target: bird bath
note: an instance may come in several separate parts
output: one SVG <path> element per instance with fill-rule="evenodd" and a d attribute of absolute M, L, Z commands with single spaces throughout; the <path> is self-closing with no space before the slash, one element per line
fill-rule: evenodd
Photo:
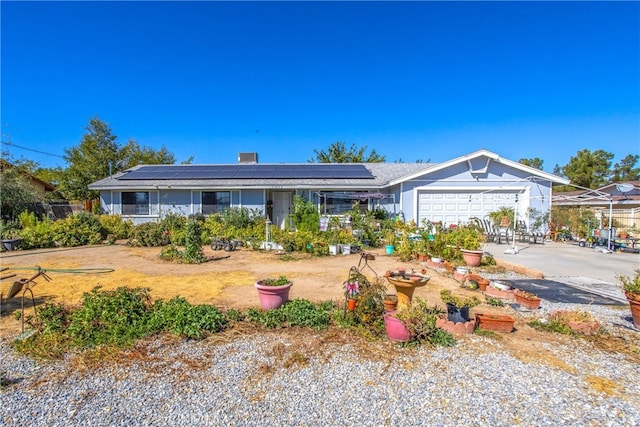
<path fill-rule="evenodd" d="M 385 276 L 390 284 L 394 285 L 397 293 L 398 301 L 398 308 L 401 309 L 410 307 L 415 289 L 426 285 L 430 278 L 430 276 L 412 271 L 408 272 L 404 270 L 398 270 L 396 271 L 387 271 Z"/>

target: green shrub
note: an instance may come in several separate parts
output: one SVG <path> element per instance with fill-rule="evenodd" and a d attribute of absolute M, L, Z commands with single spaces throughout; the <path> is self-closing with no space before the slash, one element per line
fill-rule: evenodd
<path fill-rule="evenodd" d="M 308 327 L 317 330 L 328 328 L 331 318 L 330 314 L 334 305 L 330 302 L 315 304 L 303 299 L 296 299 L 289 301 L 279 308 L 270 310 L 260 310 L 253 308 L 249 308 L 246 313 L 246 318 L 251 321 L 262 325 L 268 328 L 287 327 L 293 327 L 297 326 Z"/>
<path fill-rule="evenodd" d="M 103 234 L 108 235 L 113 235 L 117 239 L 128 239 L 130 236 L 133 229 L 133 222 L 129 219 L 124 220 L 120 215 L 111 215 L 103 214 L 98 217 L 100 223 L 103 230 Z"/>
<path fill-rule="evenodd" d="M 415 297 L 412 306 L 407 310 L 400 311 L 397 317 L 405 323 L 412 337 L 412 343 L 427 344 L 435 346 L 454 346 L 455 340 L 451 334 L 436 326 L 436 319 L 445 312 L 436 306 L 429 306 L 426 301 L 418 297 Z"/>
<path fill-rule="evenodd" d="M 98 244 L 107 236 L 103 232 L 101 224 L 97 216 L 86 212 L 81 212 L 76 214 L 71 215 L 64 219 L 53 222 L 51 226 L 54 240 L 61 246 L 68 247 L 72 247 L 85 245 Z"/>
<path fill-rule="evenodd" d="M 224 314 L 217 308 L 210 305 L 203 304 L 199 305 L 192 305 L 185 299 L 181 297 L 176 297 L 166 302 L 159 300 L 155 303 L 150 319 L 151 329 L 167 331 L 180 336 L 198 339 L 204 337 L 205 332 L 214 333 L 222 331 L 228 322 Z"/>
<path fill-rule="evenodd" d="M 168 243 L 169 232 L 163 228 L 162 224 L 153 222 L 149 222 L 135 226 L 132 231 L 131 236 L 127 245 L 134 246 L 157 247 L 167 245 Z"/>
<path fill-rule="evenodd" d="M 187 218 L 183 215 L 172 213 L 168 213 L 165 217 L 161 222 L 161 226 L 162 230 L 168 233 L 169 242 L 175 245 L 182 246 L 186 245 L 186 230 Z"/>
<path fill-rule="evenodd" d="M 201 228 L 200 223 L 196 220 L 189 220 L 186 225 L 185 242 L 185 249 L 182 255 L 182 262 L 192 264 L 205 262 L 207 259 L 203 252 L 202 245 Z"/>
<path fill-rule="evenodd" d="M 98 345 L 107 345 L 126 346 L 131 344 L 136 340 L 150 333 L 148 315 L 151 309 L 151 302 L 148 289 L 120 287 L 115 290 L 101 290 L 99 286 L 84 294 L 81 307 L 70 314 L 70 322 L 66 331 L 74 344 L 80 347 L 92 347 Z"/>
<path fill-rule="evenodd" d="M 182 260 L 183 254 L 174 244 L 169 244 L 162 249 L 158 257 L 165 261 L 178 261 L 178 262 Z"/>
<path fill-rule="evenodd" d="M 54 235 L 52 228 L 52 222 L 45 218 L 43 221 L 39 221 L 33 226 L 22 230 L 20 234 L 23 240 L 21 243 L 21 248 L 25 249 L 40 248 L 47 248 L 56 246 Z"/>
<path fill-rule="evenodd" d="M 318 232 L 319 228 L 320 216 L 316 205 L 311 201 L 306 201 L 301 195 L 295 195 L 293 202 L 293 218 L 295 227 L 297 231 Z"/>
<path fill-rule="evenodd" d="M 47 303 L 38 309 L 38 315 L 33 321 L 32 325 L 34 326 L 43 333 L 63 333 L 69 322 L 69 311 L 62 306 L 57 304 Z"/>

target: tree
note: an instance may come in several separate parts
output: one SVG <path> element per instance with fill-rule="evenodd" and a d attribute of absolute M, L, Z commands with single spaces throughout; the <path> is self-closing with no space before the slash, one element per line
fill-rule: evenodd
<path fill-rule="evenodd" d="M 119 160 L 117 138 L 107 124 L 97 117 L 89 119 L 89 124 L 86 128 L 87 132 L 82 138 L 79 145 L 65 150 L 65 159 L 69 165 L 64 174 L 64 179 L 60 186 L 60 190 L 69 198 L 77 200 L 89 200 L 98 198 L 98 192 L 87 189 L 89 184 L 109 175 L 110 165 L 114 164 Z"/>
<path fill-rule="evenodd" d="M 636 168 L 634 167 L 637 163 L 640 157 L 639 155 L 635 155 L 629 154 L 618 163 L 615 164 L 613 168 L 612 180 L 615 182 L 628 181 L 633 181 L 640 180 L 640 168 Z"/>
<path fill-rule="evenodd" d="M 114 167 L 118 166 L 126 168 L 142 164 L 175 164 L 175 156 L 163 147 L 159 150 L 141 146 L 131 139 L 125 146 L 120 146 L 117 141 L 117 136 L 113 134 L 107 123 L 94 116 L 86 128 L 87 132 L 82 138 L 79 145 L 65 150 L 65 159 L 69 165 L 63 174 L 59 189 L 68 199 L 85 200 L 92 200 L 98 198 L 98 192 L 89 190 L 88 185 L 115 172 Z"/>
<path fill-rule="evenodd" d="M 338 141 L 329 146 L 326 152 L 323 150 L 314 150 L 316 157 L 315 159 L 309 159 L 310 164 L 316 162 L 323 163 L 358 163 L 371 162 L 380 163 L 385 161 L 385 156 L 380 156 L 375 150 L 371 150 L 370 155 L 365 155 L 367 146 L 359 148 L 353 143 L 347 152 L 344 142 Z"/>
<path fill-rule="evenodd" d="M 543 160 L 537 157 L 530 159 L 525 158 L 521 158 L 518 162 L 524 165 L 535 168 L 541 170 L 543 170 Z"/>
<path fill-rule="evenodd" d="M 141 147 L 135 140 L 131 140 L 119 151 L 119 155 L 123 160 L 122 164 L 124 169 L 143 164 L 175 164 L 175 158 L 174 154 L 169 152 L 164 146 L 158 151 L 148 147 Z"/>
<path fill-rule="evenodd" d="M 2 168 L 0 175 L 0 187 L 3 191 L 0 191 L 0 214 L 2 219 L 7 220 L 15 220 L 18 214 L 33 207 L 35 203 L 40 200 L 40 196 L 27 177 L 19 168 L 7 166 Z"/>
<path fill-rule="evenodd" d="M 581 187 L 595 189 L 607 184 L 609 180 L 611 162 L 613 154 L 600 149 L 593 152 L 587 149 L 584 149 L 579 151 L 575 157 L 571 157 L 569 163 L 562 168 L 562 172 L 572 183 Z"/>

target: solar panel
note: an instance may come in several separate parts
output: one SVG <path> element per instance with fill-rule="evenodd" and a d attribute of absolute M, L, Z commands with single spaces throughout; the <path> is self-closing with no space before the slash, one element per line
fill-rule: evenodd
<path fill-rule="evenodd" d="M 172 179 L 181 180 L 232 179 L 352 179 L 373 179 L 374 177 L 364 165 L 356 164 L 329 164 L 269 165 L 253 164 L 249 165 L 240 164 L 236 165 L 156 165 L 142 166 L 135 170 L 129 171 L 117 179 L 124 180 L 167 180 Z"/>

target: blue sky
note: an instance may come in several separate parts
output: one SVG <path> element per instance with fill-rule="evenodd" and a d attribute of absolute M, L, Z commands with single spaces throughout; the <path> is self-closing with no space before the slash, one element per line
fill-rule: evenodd
<path fill-rule="evenodd" d="M 389 161 L 444 161 L 484 148 L 510 159 L 541 157 L 546 171 L 565 164 L 581 149 L 603 149 L 614 154 L 614 162 L 640 151 L 640 3 L 632 2 L 208 2 L 1 2 L 1 111 L 2 139 L 13 157 L 33 159 L 45 167 L 67 166 L 62 158 L 24 150 L 17 146 L 62 156 L 65 149 L 79 144 L 90 117 L 97 116 L 108 123 L 122 145 L 132 138 L 143 146 L 164 147 L 175 154 L 178 163 L 193 155 L 193 163 L 235 163 L 239 152 L 258 152 L 260 162 L 305 162 L 337 140 L 374 149 Z"/>

